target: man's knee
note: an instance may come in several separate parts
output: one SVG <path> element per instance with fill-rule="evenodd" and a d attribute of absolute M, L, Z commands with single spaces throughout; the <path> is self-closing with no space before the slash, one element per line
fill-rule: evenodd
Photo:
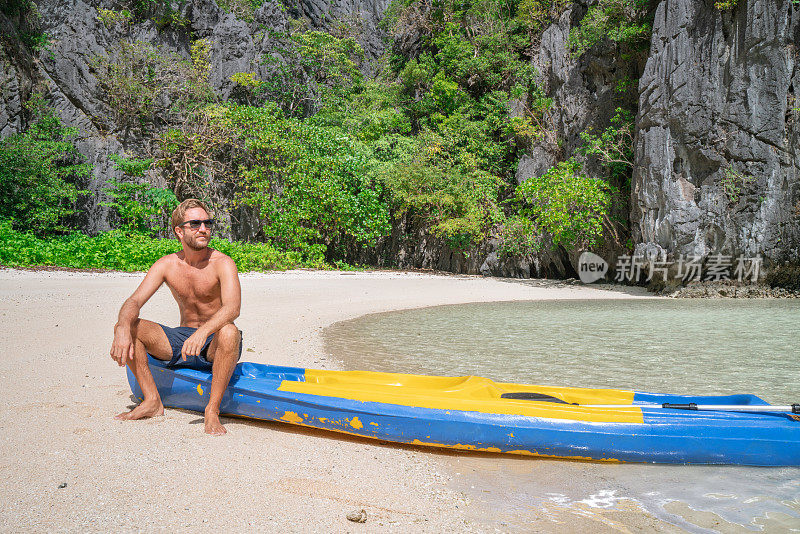
<path fill-rule="evenodd" d="M 240 335 L 238 328 L 234 324 L 230 323 L 225 325 L 217 332 L 216 337 L 219 339 L 218 343 L 228 346 L 238 346 Z"/>

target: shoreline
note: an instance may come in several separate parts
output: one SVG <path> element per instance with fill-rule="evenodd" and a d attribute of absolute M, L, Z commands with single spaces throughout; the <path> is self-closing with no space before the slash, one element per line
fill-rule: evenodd
<path fill-rule="evenodd" d="M 246 529 L 305 531 L 355 530 L 388 531 L 491 531 L 508 528 L 483 518 L 466 495 L 450 487 L 454 475 L 446 464 L 460 455 L 442 457 L 429 450 L 394 446 L 275 423 L 223 418 L 229 434 L 218 439 L 203 435 L 201 414 L 169 409 L 163 417 L 141 422 L 116 422 L 112 417 L 131 403 L 125 373 L 107 356 L 118 308 L 140 281 L 144 273 L 97 273 L 1 269 L 0 274 L 0 316 L 11 334 L 1 340 L 0 375 L 6 380 L 5 402 L 0 412 L 5 440 L 0 459 L 7 480 L 3 494 L 9 504 L 0 513 L 3 523 L 21 531 L 64 530 Z M 374 313 L 449 304 L 519 300 L 654 298 L 642 288 L 639 295 L 587 286 L 569 286 L 559 282 L 507 283 L 504 279 L 396 271 L 301 271 L 242 274 L 243 306 L 237 324 L 244 332 L 243 359 L 271 364 L 336 369 L 343 365 L 324 353 L 321 331 L 330 324 Z M 535 526 L 550 532 L 609 526 L 595 519 L 565 510 L 543 515 Z M 168 324 L 176 322 L 177 309 L 167 289 L 161 288 L 141 312 L 143 317 Z M 363 508 L 367 511 L 367 523 L 362 527 L 345 519 L 348 513 Z M 633 514 L 628 526 L 652 526 L 653 518 L 642 512 Z"/>

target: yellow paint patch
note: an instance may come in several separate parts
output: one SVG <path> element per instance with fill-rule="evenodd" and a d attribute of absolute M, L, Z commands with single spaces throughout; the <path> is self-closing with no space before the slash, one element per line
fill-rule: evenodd
<path fill-rule="evenodd" d="M 482 377 L 442 377 L 359 371 L 330 371 L 305 369 L 305 381 L 283 381 L 278 389 L 284 391 L 346 399 L 364 402 L 376 402 L 406 406 L 454 411 L 471 411 L 485 413 L 592 422 L 643 423 L 641 408 L 634 406 L 615 408 L 594 408 L 550 402 L 500 398 L 504 392 L 534 392 L 549 395 L 569 403 L 630 405 L 633 401 L 634 391 L 540 386 L 496 382 Z"/>
<path fill-rule="evenodd" d="M 370 422 L 370 425 L 377 426 L 375 427 L 379 426 L 379 424 L 375 422 Z"/>
<path fill-rule="evenodd" d="M 196 390 L 201 397 L 203 394 L 203 390 L 200 383 L 199 384 L 198 382 Z"/>
<path fill-rule="evenodd" d="M 350 426 L 356 429 L 360 429 L 364 427 L 362 423 L 359 419 L 358 417 L 354 417 L 350 422 Z"/>
<path fill-rule="evenodd" d="M 303 422 L 303 418 L 300 417 L 297 413 L 290 411 L 286 411 L 280 419 L 287 422 L 291 423 L 296 424 Z"/>

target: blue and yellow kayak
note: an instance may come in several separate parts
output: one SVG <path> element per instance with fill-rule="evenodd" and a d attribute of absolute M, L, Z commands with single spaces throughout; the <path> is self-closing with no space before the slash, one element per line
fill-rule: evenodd
<path fill-rule="evenodd" d="M 662 408 L 661 403 L 688 403 L 749 406 L 769 404 L 754 395 L 702 397 L 666 395 L 620 390 L 538 386 L 496 382 L 480 377 L 442 377 L 359 371 L 328 371 L 266 365 L 244 362 L 238 364 L 220 407 L 223 414 L 288 423 L 399 443 L 467 450 L 598 461 L 756 465 L 761 466 L 800 465 L 800 422 L 798 416 L 781 413 L 748 413 L 732 411 L 688 411 Z M 212 374 L 193 369 L 165 367 L 163 362 L 150 358 L 151 369 L 164 406 L 203 412 L 207 402 Z M 544 395 L 560 402 L 505 398 L 502 394 Z M 133 394 L 140 399 L 142 394 L 131 371 L 127 372 Z M 580 404 L 614 404 L 614 408 L 587 407 Z"/>

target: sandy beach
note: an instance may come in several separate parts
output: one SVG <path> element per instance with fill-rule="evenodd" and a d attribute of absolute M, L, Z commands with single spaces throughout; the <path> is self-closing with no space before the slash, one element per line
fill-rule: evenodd
<path fill-rule="evenodd" d="M 125 373 L 108 356 L 117 310 L 142 279 L 144 273 L 77 273 L 61 271 L 23 271 L 0 269 L 0 319 L 5 333 L 0 340 L 0 378 L 2 382 L 0 484 L 4 505 L 0 511 L 2 531 L 243 531 L 343 532 L 476 531 L 516 530 L 496 518 L 486 519 L 465 494 L 452 488 L 452 455 L 385 444 L 281 424 L 224 418 L 229 434 L 215 439 L 203 434 L 202 415 L 168 408 L 164 417 L 138 422 L 118 422 L 112 417 L 132 404 Z M 536 281 L 515 281 L 478 277 L 396 272 L 353 272 L 294 271 L 242 275 L 243 307 L 237 325 L 244 331 L 244 360 L 292 366 L 335 369 L 342 365 L 323 352 L 320 332 L 330 324 L 370 313 L 444 304 L 514 300 L 632 298 L 646 297 L 645 293 Z M 591 528 L 593 532 L 673 528 L 634 508 L 607 511 L 603 516 L 590 516 L 568 510 L 543 510 L 529 526 L 533 531 L 566 532 Z M 161 289 L 144 308 L 142 317 L 167 324 L 177 323 L 177 308 L 166 287 Z M 368 521 L 361 525 L 346 520 L 347 512 L 364 508 Z"/>

